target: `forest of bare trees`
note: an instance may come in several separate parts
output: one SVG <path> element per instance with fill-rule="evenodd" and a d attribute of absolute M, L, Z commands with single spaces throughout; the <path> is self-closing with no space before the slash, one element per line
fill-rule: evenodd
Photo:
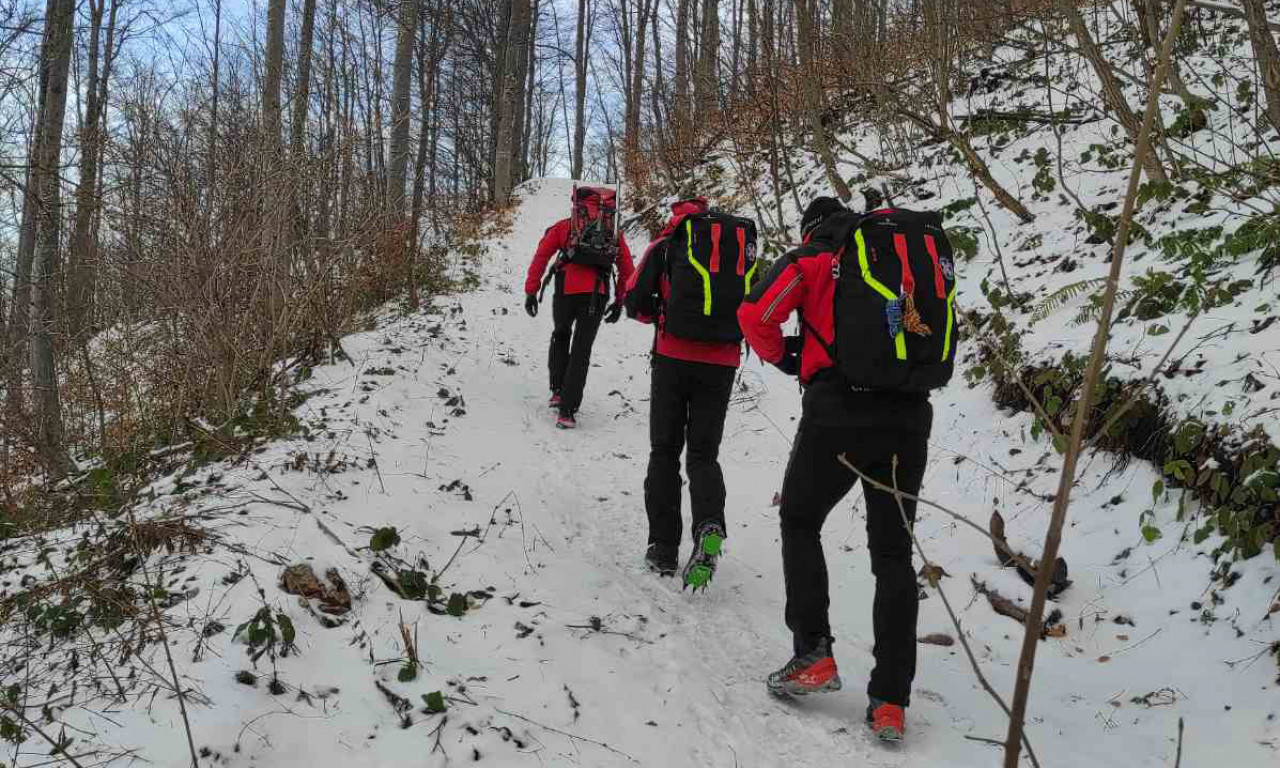
<path fill-rule="evenodd" d="M 847 200 L 854 192 L 839 166 L 857 153 L 838 139 L 855 118 L 875 118 L 885 138 L 882 157 L 854 157 L 870 172 L 886 170 L 922 141 L 949 145 L 998 203 L 1024 222 L 1034 218 L 1017 191 L 1003 187 L 971 142 L 973 126 L 950 111 L 977 73 L 974 60 L 1016 26 L 1042 30 L 1044 50 L 1065 50 L 1097 70 L 1103 107 L 1133 145 L 1138 143 L 1141 105 L 1128 103 L 1110 59 L 1115 42 L 1094 40 L 1094 4 L 1055 0 L 281 0 L 247 4 L 219 0 L 2 0 L 0 20 L 4 224 L 0 252 L 0 464 L 10 480 L 39 470 L 57 478 L 87 456 L 139 456 L 154 447 L 219 435 L 245 413 L 274 402 L 286 378 L 342 351 L 339 339 L 358 313 L 401 295 L 408 307 L 441 286 L 451 243 L 471 232 L 483 211 L 506 205 L 519 182 L 542 174 L 629 181 L 636 210 L 665 194 L 686 192 L 691 173 L 709 153 L 732 147 L 745 173 L 769 176 L 779 199 L 750 201 L 781 227 L 781 189 L 796 195 L 794 156 L 800 147 L 819 158 L 831 190 Z M 1262 0 L 1222 10 L 1247 18 L 1258 65 L 1259 110 L 1272 127 L 1280 127 L 1280 59 Z M 1172 6 L 1167 0 L 1129 0 L 1121 5 L 1152 64 Z M 1159 131 L 1142 161 L 1148 180 L 1163 181 L 1186 163 Z M 1169 88 L 1199 110 L 1174 55 Z M 1079 48 L 1060 42 L 1069 29 Z"/>

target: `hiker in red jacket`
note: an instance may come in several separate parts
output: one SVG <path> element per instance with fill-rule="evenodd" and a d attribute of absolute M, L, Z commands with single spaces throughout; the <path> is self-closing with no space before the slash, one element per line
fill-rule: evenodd
<path fill-rule="evenodd" d="M 793 635 L 793 660 L 768 678 L 768 688 L 776 694 L 802 694 L 838 690 L 841 685 L 832 651 L 827 572 L 820 534 L 827 515 L 859 478 L 838 460 L 842 455 L 878 482 L 918 496 L 925 469 L 933 413 L 927 393 L 853 387 L 833 360 L 836 331 L 835 293 L 843 249 L 860 219 L 833 198 L 817 198 L 804 213 L 801 228 L 804 245 L 781 258 L 740 307 L 739 318 L 745 337 L 761 359 L 800 379 L 804 386 L 802 416 L 782 485 L 780 515 L 786 598 L 786 622 Z M 902 515 L 914 520 L 916 502 L 904 497 L 901 510 L 893 496 L 864 483 L 871 568 L 876 580 L 873 610 L 875 665 L 869 680 L 867 719 L 880 739 L 900 740 L 905 732 L 905 714 L 916 669 L 917 582 L 912 563 L 912 543 Z M 784 338 L 782 325 L 797 312 L 804 327 L 800 336 Z"/>
<path fill-rule="evenodd" d="M 714 571 L 726 533 L 725 514 L 726 489 L 718 457 L 730 395 L 741 354 L 741 336 L 735 314 L 754 275 L 755 223 L 710 210 L 704 197 L 675 202 L 668 225 L 648 249 L 627 287 L 626 305 L 629 318 L 656 325 L 651 374 L 650 427 L 651 450 L 643 493 L 650 528 L 645 558 L 650 568 L 662 575 L 675 575 L 682 532 L 680 456 L 684 449 L 690 488 L 694 550 L 684 571 L 685 587 L 705 588 Z"/>
<path fill-rule="evenodd" d="M 613 191 L 579 186 L 576 190 L 574 216 L 561 220 L 547 230 L 540 242 L 528 271 L 524 287 L 526 312 L 532 317 L 537 316 L 544 275 L 553 256 L 558 257 L 551 267 L 554 289 L 552 310 L 554 326 L 548 358 L 551 391 L 550 406 L 558 410 L 557 428 L 568 429 L 576 428 L 576 413 L 581 404 L 593 346 L 601 321 L 616 323 L 620 317 L 625 286 L 634 271 L 632 258 L 624 236 L 619 230 L 615 242 L 600 249 L 599 256 L 585 256 L 591 249 L 580 233 L 594 224 L 612 240 Z M 614 266 L 617 270 L 613 304 L 605 309 Z M 580 251 L 585 255 L 580 259 L 574 256 Z M 594 258 L 599 264 L 584 263 Z"/>

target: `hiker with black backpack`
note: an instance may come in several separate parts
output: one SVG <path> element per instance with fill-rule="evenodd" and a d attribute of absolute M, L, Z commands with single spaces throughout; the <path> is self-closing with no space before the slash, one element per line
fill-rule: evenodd
<path fill-rule="evenodd" d="M 821 542 L 823 521 L 860 478 L 841 462 L 843 458 L 875 482 L 917 497 L 925 473 L 932 414 L 929 392 L 946 384 L 952 375 L 957 343 L 955 307 L 956 284 L 952 251 L 938 215 L 884 207 L 878 194 L 868 193 L 867 214 L 854 214 L 833 198 L 818 197 L 805 210 L 801 225 L 802 245 L 780 260 L 740 307 L 739 320 L 748 342 L 761 358 L 803 382 L 802 415 L 783 483 L 780 505 L 787 624 L 793 635 L 793 659 L 767 679 L 768 690 L 781 696 L 839 690 L 841 683 L 832 651 L 827 570 Z M 878 739 L 901 741 L 916 667 L 917 587 L 910 532 L 904 519 L 914 522 L 916 503 L 910 497 L 900 499 L 864 481 L 869 552 L 876 583 L 873 611 L 875 665 L 869 679 L 867 719 Z M 794 312 L 799 315 L 801 335 L 784 339 L 782 326 Z"/>
<path fill-rule="evenodd" d="M 571 215 L 547 229 L 537 248 L 525 281 L 525 308 L 530 317 L 536 317 L 541 300 L 549 283 L 554 282 L 552 312 L 554 325 L 548 357 L 551 396 L 549 406 L 558 411 L 556 426 L 562 429 L 576 428 L 576 414 L 581 404 L 593 346 L 601 321 L 614 324 L 621 317 L 623 289 L 634 271 L 631 255 L 624 236 L 618 228 L 616 191 L 608 188 L 575 186 L 571 198 Z M 617 274 L 614 303 L 605 308 L 615 267 Z M 554 256 L 555 261 L 545 279 L 544 275 Z"/>
<path fill-rule="evenodd" d="M 742 334 L 737 322 L 737 310 L 757 275 L 755 222 L 710 209 L 704 197 L 675 202 L 668 225 L 648 249 L 627 287 L 625 305 L 629 318 L 656 325 L 651 364 L 650 455 L 643 493 L 649 526 L 645 561 L 659 575 L 676 575 L 682 534 L 680 456 L 685 452 L 692 510 L 693 550 L 683 572 L 684 587 L 705 588 L 713 575 L 726 537 L 725 511 L 726 489 L 718 457 L 730 395 L 741 356 Z"/>

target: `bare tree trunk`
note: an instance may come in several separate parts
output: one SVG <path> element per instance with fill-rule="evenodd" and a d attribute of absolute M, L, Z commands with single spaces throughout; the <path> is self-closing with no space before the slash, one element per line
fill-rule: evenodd
<path fill-rule="evenodd" d="M 677 0 L 674 47 L 675 45 L 675 60 L 674 89 L 676 105 L 674 110 L 678 116 L 682 117 L 686 115 L 689 105 L 688 97 L 689 91 L 689 64 L 688 60 L 689 42 L 689 3 L 697 0 Z"/>
<path fill-rule="evenodd" d="M 530 0 L 512 0 L 512 11 L 510 19 L 510 31 L 505 64 L 505 83 L 504 92 L 499 100 L 501 107 L 494 172 L 495 203 L 504 207 L 509 201 L 512 188 L 515 125 L 520 116 L 515 110 L 518 100 L 517 92 L 523 90 L 524 84 L 523 80 L 530 23 Z"/>
<path fill-rule="evenodd" d="M 793 0 L 798 24 L 798 42 L 801 66 L 807 73 L 802 79 L 805 119 L 811 132 L 814 151 L 819 155 L 830 183 L 841 200 L 848 202 L 852 196 L 851 190 L 839 173 L 836 157 L 822 123 L 823 95 L 822 84 L 819 78 L 818 53 L 818 42 L 815 26 L 818 5 L 817 0 L 812 0 L 812 5 L 804 0 Z"/>
<path fill-rule="evenodd" d="M 410 132 L 411 89 L 410 91 L 414 46 L 418 23 L 417 0 L 401 0 L 398 27 L 397 43 L 393 71 L 393 107 L 391 149 L 391 169 L 387 202 L 387 211 L 403 216 L 410 154 L 409 136 Z"/>
<path fill-rule="evenodd" d="M 832 35 L 835 59 L 842 73 L 851 73 L 855 72 L 856 56 L 854 37 L 856 28 L 855 19 L 854 0 L 832 0 Z"/>
<path fill-rule="evenodd" d="M 513 99 L 511 152 L 510 185 L 513 187 L 523 180 L 523 160 L 528 137 L 525 130 L 526 108 L 531 97 L 529 93 L 530 51 L 533 47 L 533 35 L 536 28 L 539 0 L 529 0 L 528 20 L 525 24 L 520 38 L 515 41 L 517 45 L 515 53 L 519 56 L 514 73 L 515 94 Z"/>
<path fill-rule="evenodd" d="M 10 378 L 6 387 L 6 401 L 7 419 L 10 424 L 22 423 L 25 399 L 22 361 L 29 361 L 32 305 L 32 277 L 35 258 L 37 230 L 37 212 L 40 206 L 36 162 L 31 162 L 26 174 L 23 192 L 23 209 L 20 224 L 9 332 L 12 344 L 9 350 L 11 360 L 15 361 L 10 370 Z M 41 47 L 37 103 L 28 155 L 33 160 L 43 155 L 44 125 L 42 118 L 46 111 L 51 55 L 49 48 L 51 40 L 46 27 Z M 52 19 L 57 0 L 47 0 L 45 18 Z"/>
<path fill-rule="evenodd" d="M 523 93 L 523 119 L 516 143 L 519 158 L 515 172 L 517 182 L 521 182 L 529 178 L 529 155 L 531 150 L 533 133 L 534 98 L 537 81 L 537 69 L 536 44 L 541 13 L 541 0 L 533 0 L 529 41 L 527 48 L 526 78 Z"/>
<path fill-rule="evenodd" d="M 1132 0 L 1142 38 L 1147 48 L 1151 50 L 1154 57 L 1158 58 L 1160 52 L 1161 28 L 1160 21 L 1165 5 L 1165 0 Z M 1188 110 L 1196 109 L 1195 97 L 1189 91 L 1182 76 L 1179 63 L 1176 57 L 1171 61 L 1168 78 L 1170 85 L 1179 96 Z M 1152 74 L 1151 65 L 1147 65 L 1147 75 L 1149 79 Z"/>
<path fill-rule="evenodd" d="M 207 142 L 206 174 L 208 190 L 216 189 L 218 172 L 217 161 L 219 106 L 221 86 L 220 79 L 222 16 L 222 0 L 214 0 L 214 30 L 213 57 L 211 79 L 211 110 Z M 214 205 L 210 195 L 205 196 L 204 229 L 208 238 L 213 238 L 212 226 Z"/>
<path fill-rule="evenodd" d="M 719 0 L 703 0 L 701 33 L 698 58 L 694 81 L 694 100 L 700 123 L 717 111 L 719 84 L 718 72 L 719 54 Z"/>
<path fill-rule="evenodd" d="M 37 447 L 46 469 L 53 478 L 63 477 L 69 468 L 69 459 L 64 442 L 61 404 L 56 371 L 52 334 L 55 318 L 53 275 L 57 266 L 61 218 L 59 162 L 61 153 L 73 32 L 75 0 L 50 0 L 46 22 L 47 58 L 41 63 L 47 74 L 47 96 L 39 122 L 43 126 L 39 155 L 35 160 L 35 182 L 39 199 L 36 234 L 36 256 L 33 266 L 33 302 L 35 322 L 32 344 L 32 372 L 37 401 Z"/>
<path fill-rule="evenodd" d="M 1103 297 L 1102 308 L 1064 456 L 1064 463 L 1040 562 L 1046 564 L 1056 562 L 1072 491 L 1076 483 L 1076 470 L 1085 432 L 1094 403 L 1094 396 L 1104 365 L 1114 309 L 1141 178 L 1140 159 L 1149 147 L 1162 83 L 1167 71 L 1187 0 L 1177 0 L 1169 30 L 1152 79 L 1149 83 L 1147 103 L 1143 122 L 1138 133 L 1139 141 L 1113 248 L 1110 271 Z M 1046 599 L 1053 568 L 1042 567 L 1037 569 L 1033 598 L 1026 621 L 1005 747 L 1004 768 L 1018 768 L 1025 719 L 1036 654 L 1040 640 Z"/>
<path fill-rule="evenodd" d="M 639 153 L 641 148 L 640 135 L 643 87 L 645 71 L 645 59 L 646 36 L 648 29 L 648 19 L 652 5 L 657 0 L 638 0 L 638 8 L 631 85 L 631 90 L 627 103 L 626 136 L 624 141 L 626 170 L 628 177 L 634 177 L 638 171 Z"/>
<path fill-rule="evenodd" d="M 105 50 L 100 54 L 100 44 L 106 0 L 90 0 L 91 24 L 88 57 L 89 74 L 86 85 L 87 103 L 81 138 L 81 167 L 71 245 L 67 307 L 69 332 L 73 338 L 78 338 L 91 327 L 93 320 L 93 305 L 96 288 L 97 262 L 98 180 L 103 138 L 103 120 L 106 108 L 114 49 L 114 34 L 119 2 L 112 0 L 106 31 Z"/>
<path fill-rule="evenodd" d="M 590 10 L 590 0 L 578 0 L 578 11 L 575 50 L 575 113 L 574 136 L 572 151 L 571 179 L 581 179 L 583 167 L 583 155 L 585 140 L 585 122 L 587 61 L 590 51 L 591 32 L 589 28 L 592 20 Z"/>
<path fill-rule="evenodd" d="M 268 24 L 264 87 L 263 94 L 263 110 L 264 128 L 273 145 L 280 141 L 282 125 L 281 102 L 281 86 L 283 66 L 284 33 L 286 0 L 270 0 L 268 8 Z"/>
<path fill-rule="evenodd" d="M 1280 50 L 1278 50 L 1268 22 L 1264 0 L 1243 0 L 1253 49 L 1261 74 L 1266 100 L 1266 115 L 1273 128 L 1280 131 Z"/>
<path fill-rule="evenodd" d="M 418 146 L 415 164 L 414 184 L 412 201 L 409 251 L 411 270 L 416 262 L 420 244 L 419 235 L 427 187 L 426 170 L 429 156 L 434 170 L 434 149 L 438 140 L 433 140 L 433 125 L 438 126 L 437 85 L 439 63 L 450 44 L 453 33 L 452 13 L 447 8 L 442 12 L 446 20 L 442 22 L 438 19 L 432 30 L 429 43 L 425 38 L 418 44 L 418 75 L 419 97 L 421 103 Z M 411 272 L 409 284 L 410 305 L 413 310 L 419 306 L 417 283 Z M 434 195 L 434 177 L 431 191 Z"/>
<path fill-rule="evenodd" d="M 1120 123 L 1135 146 L 1140 144 L 1138 132 L 1140 128 L 1139 122 L 1125 98 L 1114 72 L 1094 40 L 1077 5 L 1069 0 L 1060 0 L 1060 4 L 1082 51 L 1093 67 L 1102 85 L 1104 99 L 1109 109 Z M 1150 180 L 1159 183 L 1167 183 L 1167 176 L 1150 142 L 1141 142 L 1141 146 L 1149 146 L 1145 157 L 1141 158 Z"/>
<path fill-rule="evenodd" d="M 311 78 L 316 8 L 316 0 L 304 0 L 302 15 L 302 24 L 299 43 L 297 83 L 291 123 L 290 149 L 295 162 L 301 161 L 306 153 L 306 126 L 309 113 Z"/>

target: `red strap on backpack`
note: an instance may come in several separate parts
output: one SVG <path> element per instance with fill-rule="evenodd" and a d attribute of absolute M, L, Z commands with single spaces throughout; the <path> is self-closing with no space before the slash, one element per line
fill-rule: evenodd
<path fill-rule="evenodd" d="M 721 224 L 717 223 L 712 223 L 711 229 L 712 251 L 709 268 L 711 273 L 718 273 L 720 266 L 720 246 Z"/>
<path fill-rule="evenodd" d="M 946 300 L 945 278 L 941 266 L 935 238 L 931 235 L 926 234 L 924 237 L 926 248 L 932 259 L 934 267 L 935 286 L 937 298 Z"/>
<path fill-rule="evenodd" d="M 898 233 L 894 235 L 894 242 L 895 250 L 902 266 L 902 278 L 901 291 L 903 295 L 910 296 L 914 294 L 915 283 L 913 274 L 910 265 L 906 236 L 902 234 Z"/>
<path fill-rule="evenodd" d="M 737 227 L 736 232 L 739 251 L 739 256 L 737 266 L 737 276 L 745 276 L 746 266 L 746 240 L 745 229 L 741 227 Z"/>

